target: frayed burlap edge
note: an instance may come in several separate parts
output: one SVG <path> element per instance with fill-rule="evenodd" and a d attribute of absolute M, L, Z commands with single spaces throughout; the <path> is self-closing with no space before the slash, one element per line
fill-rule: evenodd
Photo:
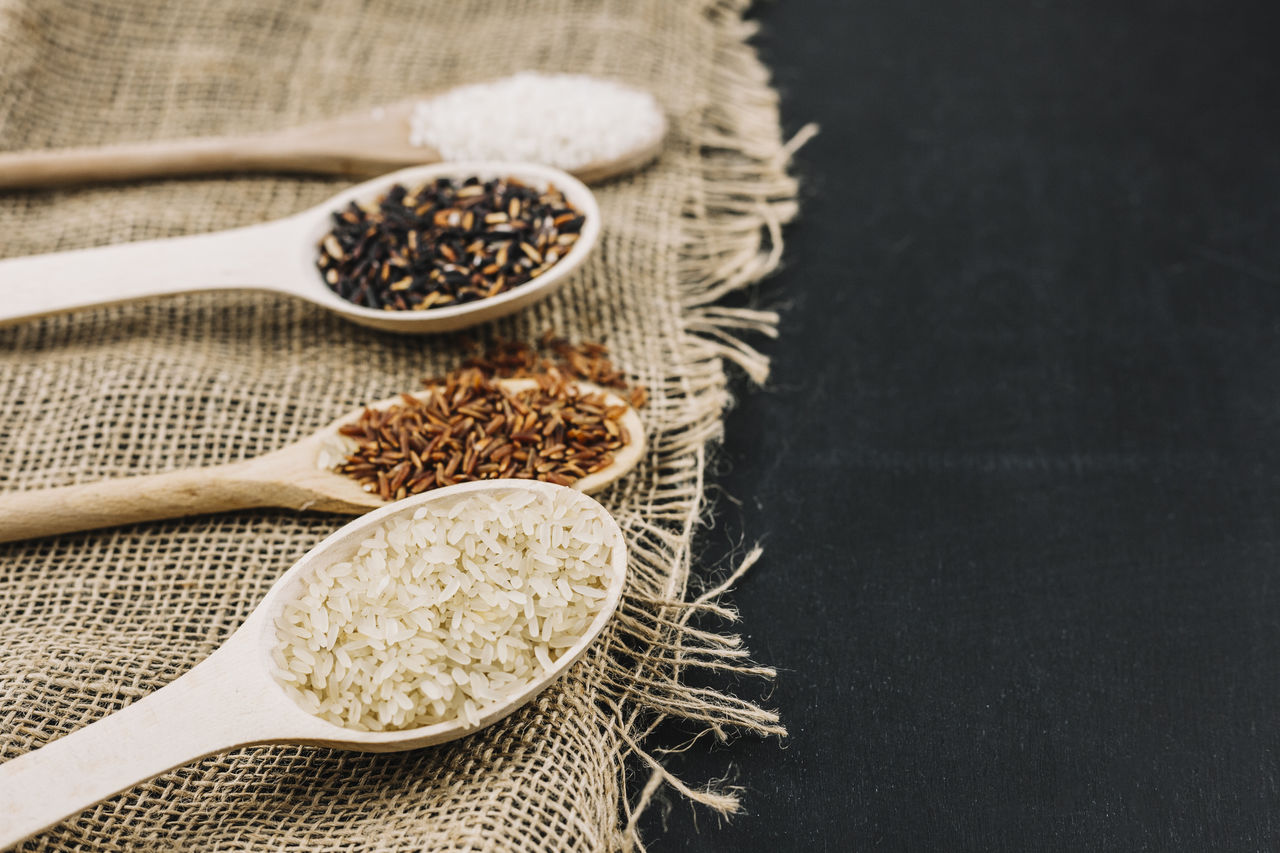
<path fill-rule="evenodd" d="M 710 92 L 695 139 L 704 153 L 702 190 L 686 199 L 689 215 L 680 260 L 682 332 L 672 364 L 683 365 L 679 374 L 666 377 L 667 399 L 681 401 L 686 429 L 662 438 L 657 453 L 673 461 L 693 455 L 697 462 L 686 471 L 672 471 L 665 495 L 685 511 L 648 527 L 632 540 L 632 591 L 618 611 L 615 642 L 644 649 L 637 667 L 612 658 L 599 670 L 598 693 L 620 745 L 619 786 L 624 821 L 612 845 L 623 850 L 645 850 L 637 828 L 640 819 L 664 783 L 691 800 L 726 817 L 741 810 L 740 788 L 723 785 L 695 788 L 673 775 L 643 741 L 669 717 L 695 722 L 724 742 L 732 731 L 784 738 L 786 730 L 775 711 L 717 690 L 692 686 L 684 678 L 689 670 L 715 671 L 723 675 L 774 679 L 775 669 L 754 663 L 739 636 L 695 627 L 694 618 L 712 616 L 733 623 L 739 615 L 721 599 L 761 556 L 761 548 L 753 548 L 723 582 L 690 598 L 693 573 L 691 542 L 706 510 L 705 473 L 709 445 L 722 437 L 724 411 L 730 403 L 725 361 L 733 362 L 760 386 L 768 378 L 769 360 L 741 338 L 750 332 L 777 338 L 779 315 L 773 311 L 716 305 L 724 296 L 755 283 L 778 267 L 783 252 L 782 227 L 797 215 L 797 180 L 787 172 L 793 152 L 817 131 L 811 124 L 785 145 L 781 137 L 777 94 L 770 85 L 769 74 L 749 42 L 759 27 L 741 18 L 748 4 L 742 0 L 722 0 L 707 12 L 719 25 Z M 638 764 L 648 775 L 638 792 L 629 783 L 628 766 Z"/>

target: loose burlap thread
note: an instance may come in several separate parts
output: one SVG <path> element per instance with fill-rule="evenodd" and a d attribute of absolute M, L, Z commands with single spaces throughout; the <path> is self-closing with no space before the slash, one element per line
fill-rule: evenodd
<path fill-rule="evenodd" d="M 702 512 L 707 445 L 719 435 L 727 401 L 725 359 L 762 381 L 768 362 L 741 340 L 743 333 L 774 334 L 775 314 L 716 306 L 719 298 L 765 275 L 779 261 L 781 225 L 796 211 L 772 90 L 750 46 L 744 0 L 460 3 L 234 0 L 170 3 L 117 0 L 0 0 L 0 149 L 9 150 L 271 129 L 528 68 L 604 75 L 654 91 L 671 119 L 671 137 L 659 163 L 642 173 L 598 188 L 605 233 L 585 272 L 552 299 L 478 333 L 530 340 L 549 327 L 575 340 L 602 340 L 652 400 L 643 413 L 650 445 L 639 469 L 599 497 L 623 526 L 631 551 L 627 597 L 605 639 L 559 684 L 505 722 L 450 745 L 400 754 L 369 755 L 300 747 L 258 747 L 202 760 L 115 797 L 31 841 L 29 849 L 594 850 L 638 847 L 635 818 L 664 781 L 721 812 L 737 807 L 733 791 L 693 790 L 668 775 L 643 746 L 644 735 L 666 717 L 698 721 L 714 732 L 782 733 L 776 715 L 745 700 L 683 683 L 689 666 L 770 676 L 750 662 L 736 639 L 690 623 L 698 614 L 734 615 L 716 599 L 730 581 L 700 594 L 689 549 Z M 458 364 L 456 337 L 397 337 L 364 330 L 282 296 L 220 293 L 182 296 L 75 313 L 0 330 L 0 490 L 24 490 L 239 460 L 278 448 L 365 401 L 380 399 Z M 22 754 L 157 690 L 203 658 L 231 634 L 283 569 L 343 521 L 333 516 L 257 511 L 142 525 L 0 546 L 0 761 Z M 283 176 L 237 176 L 0 195 L 0 254 L 11 256 L 212 230 L 283 216 L 321 201 L 348 182 Z"/>

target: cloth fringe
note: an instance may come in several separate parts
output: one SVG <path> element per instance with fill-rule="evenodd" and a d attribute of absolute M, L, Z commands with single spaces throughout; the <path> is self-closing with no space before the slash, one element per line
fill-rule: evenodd
<path fill-rule="evenodd" d="M 785 145 L 780 138 L 776 95 L 769 85 L 768 73 L 747 41 L 756 30 L 756 23 L 741 20 L 745 2 L 721 2 L 712 13 L 726 17 L 725 36 L 714 57 L 714 81 L 698 138 L 704 154 L 707 196 L 687 200 L 695 215 L 682 251 L 683 346 L 698 376 L 684 378 L 686 395 L 698 403 L 699 419 L 663 451 L 687 452 L 693 444 L 701 455 L 707 442 L 719 438 L 729 396 L 723 389 L 721 360 L 736 364 L 758 385 L 766 383 L 770 359 L 742 339 L 744 333 L 778 337 L 778 312 L 716 305 L 725 295 L 753 284 L 777 269 L 783 254 L 782 227 L 797 215 L 798 184 L 788 171 L 793 154 L 818 132 L 815 124 L 806 125 Z M 654 572 L 651 583 L 665 578 L 667 585 L 652 597 L 631 596 L 616 617 L 623 646 L 633 643 L 647 651 L 638 670 L 628 660 L 614 661 L 602 674 L 600 685 L 617 698 L 604 699 L 626 753 L 650 771 L 634 797 L 622 779 L 623 814 L 622 849 L 645 850 L 636 827 L 664 784 L 691 801 L 727 817 L 741 811 L 740 788 L 722 784 L 697 789 L 672 774 L 643 740 L 669 717 L 694 722 L 722 742 L 734 731 L 785 738 L 787 732 L 776 712 L 718 690 L 692 687 L 684 677 L 692 669 L 768 679 L 776 677 L 775 669 L 753 663 L 739 636 L 695 627 L 691 620 L 710 616 L 734 623 L 738 613 L 721 600 L 760 558 L 762 549 L 755 546 L 724 581 L 689 601 L 685 598 L 692 577 L 687 535 L 681 537 L 677 563 Z M 681 519 L 685 531 L 693 532 L 703 509 L 704 484 L 699 476 L 692 508 Z"/>

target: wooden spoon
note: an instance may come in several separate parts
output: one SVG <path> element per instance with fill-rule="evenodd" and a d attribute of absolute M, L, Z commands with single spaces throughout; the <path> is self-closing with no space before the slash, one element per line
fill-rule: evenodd
<path fill-rule="evenodd" d="M 327 469 L 323 460 L 339 458 L 348 441 L 338 433 L 339 428 L 358 419 L 365 408 L 386 408 L 401 401 L 397 396 L 354 410 L 300 441 L 257 458 L 206 468 L 190 469 L 55 488 L 0 494 L 0 542 L 19 540 L 139 522 L 261 507 L 274 507 L 356 514 L 388 505 L 378 495 L 365 491 L 354 479 Z M 617 452 L 611 465 L 576 481 L 572 487 L 586 493 L 597 492 L 628 473 L 638 462 L 644 450 L 644 429 L 636 412 L 621 399 L 587 383 L 575 383 L 585 392 L 602 392 L 610 406 L 628 406 L 619 423 L 629 432 L 630 442 Z M 520 391 L 537 384 L 531 379 L 506 379 L 500 383 L 511 391 Z M 423 391 L 415 395 L 423 399 L 431 392 Z"/>
<path fill-rule="evenodd" d="M 504 316 L 549 295 L 579 268 L 592 250 L 600 232 L 600 211 L 590 190 L 569 174 L 546 166 L 490 162 L 459 162 L 411 168 L 376 178 L 342 192 L 316 206 L 283 219 L 225 231 L 0 260 L 0 326 L 81 308 L 186 292 L 245 289 L 278 292 L 305 299 L 362 325 L 393 332 L 428 333 L 451 331 Z M 541 189 L 553 184 L 584 217 L 580 236 L 569 252 L 539 277 L 496 296 L 462 304 L 424 310 L 377 310 L 349 303 L 327 287 L 315 265 L 318 243 L 330 232 L 331 214 L 353 202 L 371 202 L 396 184 L 415 185 L 445 177 L 462 180 L 473 175 L 485 180 L 507 176 Z"/>
<path fill-rule="evenodd" d="M 417 104 L 433 95 L 429 95 L 266 134 L 172 140 L 94 147 L 0 153 L 0 189 L 31 188 L 223 172 L 291 172 L 366 178 L 410 166 L 438 163 L 443 157 L 431 147 L 410 144 L 410 118 Z M 659 121 L 654 135 L 638 142 L 633 149 L 613 158 L 588 162 L 568 169 L 583 182 L 595 183 L 636 170 L 658 157 L 665 132 L 665 121 Z"/>
<path fill-rule="evenodd" d="M 321 542 L 284 573 L 237 631 L 217 651 L 171 684 L 111 715 L 0 766 L 0 849 L 9 847 L 131 786 L 201 757 L 252 744 L 291 743 L 376 752 L 400 751 L 442 743 L 476 731 L 461 719 L 400 731 L 363 732 L 338 726 L 305 712 L 284 692 L 271 673 L 271 653 L 276 644 L 275 620 L 287 603 L 302 593 L 301 579 L 316 568 L 346 560 L 375 527 L 392 518 L 408 518 L 424 503 L 452 500 L 465 493 L 529 490 L 548 495 L 566 491 L 565 487 L 527 480 L 496 480 L 457 485 L 410 498 L 358 518 Z M 609 591 L 588 631 L 534 683 L 480 709 L 479 727 L 487 726 L 507 716 L 560 677 L 602 631 L 620 600 L 626 573 L 626 543 L 618 526 L 601 505 L 583 496 L 605 522 L 611 546 Z"/>

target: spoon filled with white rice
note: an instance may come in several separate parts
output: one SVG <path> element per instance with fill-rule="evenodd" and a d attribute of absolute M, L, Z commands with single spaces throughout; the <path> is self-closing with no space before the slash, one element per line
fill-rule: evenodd
<path fill-rule="evenodd" d="M 371 751 L 404 750 L 453 740 L 504 718 L 548 686 L 587 650 L 617 608 L 625 581 L 626 546 L 618 525 L 598 502 L 576 490 L 539 481 L 492 480 L 447 487 L 394 503 L 357 519 L 321 542 L 284 574 L 236 632 L 208 658 L 168 686 L 91 725 L 0 766 L 0 850 L 129 787 L 199 757 L 250 744 L 292 742 Z"/>
<path fill-rule="evenodd" d="M 410 515 L 399 513 L 370 530 L 347 560 L 318 565 L 301 575 L 275 620 L 274 677 L 305 711 L 355 731 L 386 731 L 444 724 L 472 729 L 512 710 L 510 699 L 547 683 L 546 677 L 590 633 L 606 603 L 617 603 L 611 555 L 620 549 L 612 520 L 594 501 L 571 489 L 481 489 L 417 506 Z"/>

